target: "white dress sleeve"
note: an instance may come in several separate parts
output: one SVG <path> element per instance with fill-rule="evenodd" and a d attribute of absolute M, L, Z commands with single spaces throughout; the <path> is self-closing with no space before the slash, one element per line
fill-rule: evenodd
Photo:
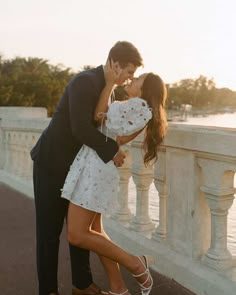
<path fill-rule="evenodd" d="M 152 111 L 149 107 L 146 101 L 141 98 L 135 97 L 137 98 L 131 98 L 125 101 L 116 101 L 111 104 L 107 113 L 107 119 L 105 124 L 109 131 L 113 132 L 119 136 L 126 135 L 130 135 L 140 130 L 145 127 L 145 126 L 152 117 Z"/>

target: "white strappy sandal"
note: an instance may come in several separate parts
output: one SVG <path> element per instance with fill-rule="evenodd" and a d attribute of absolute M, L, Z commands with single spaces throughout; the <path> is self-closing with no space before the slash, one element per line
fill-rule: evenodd
<path fill-rule="evenodd" d="M 151 256 L 146 255 L 142 256 L 144 259 L 144 263 L 143 260 L 139 257 L 138 257 L 141 262 L 145 268 L 145 271 L 143 273 L 135 275 L 134 273 L 133 276 L 137 278 L 142 276 L 146 274 L 147 275 L 147 279 L 142 283 L 139 283 L 139 284 L 141 288 L 141 294 L 144 295 L 149 295 L 151 291 L 153 284 L 153 280 L 149 270 L 149 265 L 153 265 L 154 263 L 154 258 Z M 149 287 L 144 286 L 149 280 L 150 282 L 150 283 Z"/>
<path fill-rule="evenodd" d="M 128 289 L 122 293 L 114 293 L 110 291 L 109 290 L 108 294 L 115 295 L 124 295 L 128 293 L 129 292 Z"/>

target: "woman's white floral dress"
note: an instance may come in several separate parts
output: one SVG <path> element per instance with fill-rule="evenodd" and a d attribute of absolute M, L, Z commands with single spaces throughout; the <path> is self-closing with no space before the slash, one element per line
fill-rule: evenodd
<path fill-rule="evenodd" d="M 85 145 L 83 145 L 71 166 L 62 190 L 62 197 L 67 199 L 77 205 L 93 211 L 109 215 L 113 214 L 117 206 L 117 198 L 119 186 L 119 173 L 112 160 L 107 163 L 104 163 L 97 154 L 96 151 Z M 116 101 L 111 104 L 107 113 L 106 112 L 107 119 L 104 126 L 101 127 L 100 131 L 106 135 L 114 139 L 118 136 L 134 134 L 133 133 L 144 128 L 152 116 L 151 110 L 145 100 L 136 97 L 122 102 Z"/>

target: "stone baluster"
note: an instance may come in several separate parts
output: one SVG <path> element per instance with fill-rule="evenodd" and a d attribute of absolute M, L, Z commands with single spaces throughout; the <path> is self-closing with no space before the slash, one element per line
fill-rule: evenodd
<path fill-rule="evenodd" d="M 33 170 L 33 162 L 31 158 L 30 153 L 32 149 L 36 143 L 39 137 L 38 133 L 37 136 L 35 133 L 31 133 L 31 135 L 30 139 L 31 139 L 29 143 L 28 150 L 29 159 L 30 163 L 30 172 L 31 178 L 32 180 Z"/>
<path fill-rule="evenodd" d="M 154 183 L 159 195 L 159 224 L 156 229 L 152 236 L 153 239 L 161 241 L 162 240 L 166 238 L 166 202 L 167 196 L 166 175 L 166 171 L 165 166 L 166 168 L 165 157 L 165 153 L 164 151 L 160 151 L 158 156 L 158 160 L 156 164 L 155 163 L 154 174 Z"/>
<path fill-rule="evenodd" d="M 15 131 L 13 131 L 12 134 L 11 153 L 12 151 L 12 173 L 15 175 L 17 175 L 18 169 L 18 149 L 17 140 L 17 136 Z"/>
<path fill-rule="evenodd" d="M 14 169 L 13 171 L 14 164 L 13 161 L 14 161 L 13 154 L 14 156 L 13 151 L 13 140 L 12 135 L 10 131 L 7 131 L 6 145 L 4 146 L 6 146 L 7 154 L 7 164 L 6 171 L 10 173 L 13 173 Z"/>
<path fill-rule="evenodd" d="M 4 167 L 4 163 L 6 159 L 6 156 L 4 144 L 4 132 L 1 125 L 1 117 L 0 120 L 0 169 L 1 171 Z"/>
<path fill-rule="evenodd" d="M 214 269 L 219 270 L 223 270 L 232 267 L 233 260 L 230 252 L 227 247 L 227 220 L 228 212 L 233 202 L 235 190 L 234 185 L 234 176 L 236 169 L 236 165 L 228 163 L 206 159 L 198 159 L 198 164 L 202 169 L 204 177 L 204 183 L 200 189 L 205 194 L 206 200 L 211 212 L 211 241 L 210 246 L 202 260 L 205 264 Z"/>
<path fill-rule="evenodd" d="M 8 151 L 8 155 L 7 168 L 7 172 L 10 172 L 11 173 L 13 165 L 12 167 L 12 163 L 13 161 L 12 154 L 12 135 L 10 131 L 7 131 L 7 135 L 6 148 Z"/>
<path fill-rule="evenodd" d="M 25 169 L 24 178 L 28 179 L 32 178 L 31 165 L 31 160 L 29 152 L 29 147 L 31 139 L 30 138 L 29 133 L 25 133 L 24 140 L 23 149 L 24 157 Z"/>
<path fill-rule="evenodd" d="M 18 131 L 16 134 L 14 146 L 15 154 L 16 152 L 15 163 L 16 166 L 15 171 L 15 175 L 21 177 L 23 170 L 24 172 L 23 153 L 23 149 L 21 137 L 22 137 L 21 132 Z M 23 167 L 22 165 L 23 163 Z"/>
<path fill-rule="evenodd" d="M 25 163 L 22 161 L 24 161 L 23 156 L 22 136 L 22 135 L 20 131 L 15 131 L 13 135 L 12 150 L 12 163 L 13 161 L 12 171 L 11 173 L 18 177 L 22 177 L 22 176 L 24 173 L 25 167 Z"/>
<path fill-rule="evenodd" d="M 120 183 L 119 185 L 120 187 L 118 199 L 118 207 L 113 217 L 115 219 L 120 221 L 121 222 L 127 222 L 131 220 L 132 216 L 131 212 L 128 206 L 128 188 L 129 180 L 131 176 L 131 160 L 132 162 L 131 154 L 128 149 L 125 151 L 126 155 L 125 161 L 122 167 L 118 168 L 120 176 Z"/>
<path fill-rule="evenodd" d="M 31 158 L 30 152 L 35 143 L 35 136 L 30 133 L 29 132 L 28 139 L 28 143 L 26 147 L 27 164 L 28 170 L 28 174 L 27 178 L 31 180 L 32 180 L 33 170 L 33 162 Z"/>
<path fill-rule="evenodd" d="M 8 171 L 9 163 L 10 159 L 9 158 L 9 149 L 8 138 L 8 134 L 5 129 L 3 132 L 3 140 L 4 156 L 5 158 L 3 162 L 3 170 Z"/>
<path fill-rule="evenodd" d="M 10 172 L 11 159 L 10 154 L 11 154 L 10 151 L 10 137 L 11 137 L 10 133 L 6 130 L 5 129 L 4 144 L 4 148 L 6 152 L 6 160 L 4 164 L 4 169 L 5 171 Z"/>
<path fill-rule="evenodd" d="M 20 142 L 21 150 L 20 154 L 21 154 L 20 160 L 21 174 L 20 176 L 23 178 L 26 178 L 27 172 L 27 163 L 25 155 L 25 150 L 26 146 L 25 139 L 25 135 L 26 133 L 22 131 L 20 135 L 21 140 Z"/>
<path fill-rule="evenodd" d="M 144 150 L 143 152 L 142 145 L 138 141 L 134 141 L 131 145 L 132 160 L 132 167 L 131 171 L 134 182 L 136 186 L 136 214 L 131 223 L 130 227 L 136 231 L 149 231 L 154 230 L 155 226 L 151 219 L 149 215 L 149 189 L 151 184 L 153 180 L 153 173 L 154 169 L 151 167 L 145 167 L 143 160 Z"/>

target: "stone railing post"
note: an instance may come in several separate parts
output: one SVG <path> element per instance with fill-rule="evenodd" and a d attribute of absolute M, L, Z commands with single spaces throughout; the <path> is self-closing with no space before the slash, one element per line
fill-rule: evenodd
<path fill-rule="evenodd" d="M 21 145 L 20 147 L 19 144 L 17 137 L 17 131 L 11 130 L 9 130 L 11 134 L 11 143 L 10 141 L 11 147 L 11 153 L 10 157 L 12 158 L 12 164 L 11 169 L 12 167 L 11 173 L 15 175 L 19 175 L 20 174 L 19 159 L 19 150 L 21 149 Z"/>
<path fill-rule="evenodd" d="M 155 163 L 154 174 L 154 183 L 159 195 L 159 224 L 157 227 L 156 231 L 153 233 L 152 238 L 156 240 L 162 240 L 166 238 L 166 202 L 167 196 L 166 175 L 166 168 L 165 157 L 165 153 L 164 151 L 160 151 L 158 155 L 158 160 L 156 164 Z"/>
<path fill-rule="evenodd" d="M 4 133 L 2 127 L 2 120 L 0 116 L 0 170 L 3 169 L 4 165 L 4 163 L 6 156 L 6 152 L 4 146 Z"/>
<path fill-rule="evenodd" d="M 227 221 L 228 211 L 233 202 L 235 190 L 234 185 L 234 176 L 236 169 L 236 165 L 224 162 L 220 162 L 215 160 L 205 159 L 198 159 L 198 164 L 202 169 L 204 177 L 204 182 L 200 189 L 205 194 L 206 200 L 211 212 L 211 241 L 210 246 L 203 258 L 203 262 L 213 269 L 222 270 L 232 267 L 233 262 L 231 254 L 227 247 Z"/>
<path fill-rule="evenodd" d="M 32 162 L 30 156 L 30 147 L 31 137 L 30 133 L 26 134 L 25 132 L 21 141 L 22 151 L 21 149 L 22 159 L 22 164 L 25 163 L 25 169 L 23 174 L 23 178 L 27 179 L 31 179 L 32 177 L 32 170 L 31 165 L 32 167 Z"/>
<path fill-rule="evenodd" d="M 22 175 L 22 167 L 21 165 L 25 165 L 23 167 L 25 167 L 27 166 L 25 162 L 24 163 L 23 153 L 22 138 L 22 134 L 20 132 L 16 131 L 16 139 L 14 144 L 16 156 L 16 161 L 15 159 L 16 166 L 15 175 L 20 176 Z"/>
<path fill-rule="evenodd" d="M 149 190 L 150 186 L 153 181 L 153 173 L 154 169 L 151 167 L 145 167 L 143 160 L 144 151 L 142 150 L 140 142 L 136 141 L 131 143 L 131 149 L 132 159 L 133 159 L 131 172 L 132 174 L 133 180 L 136 186 L 136 214 L 131 223 L 130 227 L 136 231 L 149 231 L 154 230 L 155 226 L 151 219 L 149 215 Z"/>
<path fill-rule="evenodd" d="M 6 153 L 6 160 L 4 166 L 4 170 L 10 173 L 13 173 L 14 169 L 13 170 L 14 166 L 13 155 L 12 143 L 13 139 L 12 138 L 12 134 L 8 131 L 5 130 L 4 143 L 4 145 Z"/>
<path fill-rule="evenodd" d="M 119 192 L 118 203 L 118 207 L 114 215 L 112 218 L 117 220 L 121 222 L 127 222 L 131 220 L 132 219 L 132 215 L 130 210 L 128 206 L 128 188 L 129 182 L 131 175 L 131 162 L 132 160 L 130 151 L 129 153 L 129 148 L 125 146 L 126 147 L 122 149 L 125 150 L 126 156 L 125 161 L 122 167 L 118 168 L 120 176 L 120 183 Z"/>

